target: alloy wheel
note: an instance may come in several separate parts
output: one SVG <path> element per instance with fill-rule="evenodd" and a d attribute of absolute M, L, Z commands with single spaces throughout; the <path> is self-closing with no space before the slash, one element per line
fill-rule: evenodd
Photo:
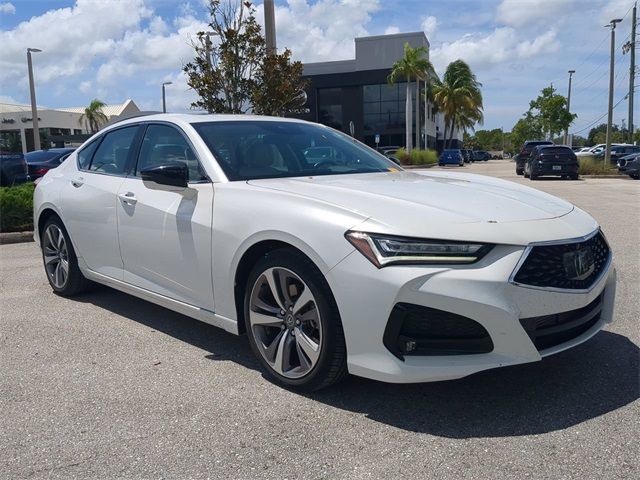
<path fill-rule="evenodd" d="M 301 378 L 310 372 L 318 362 L 321 353 L 322 337 L 322 326 L 318 306 L 314 296 L 307 284 L 295 273 L 285 268 L 274 267 L 266 270 L 256 279 L 251 292 L 249 310 L 249 320 L 251 332 L 260 353 L 272 369 L 278 374 L 290 379 Z"/>
<path fill-rule="evenodd" d="M 59 227 L 54 224 L 50 224 L 45 231 L 43 242 L 44 261 L 47 274 L 52 284 L 58 289 L 63 289 L 69 276 L 69 257 L 67 244 L 64 235 Z"/>

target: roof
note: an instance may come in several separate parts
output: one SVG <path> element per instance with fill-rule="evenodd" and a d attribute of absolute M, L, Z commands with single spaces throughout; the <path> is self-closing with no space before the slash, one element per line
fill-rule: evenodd
<path fill-rule="evenodd" d="M 8 113 L 23 112 L 31 112 L 31 106 L 29 105 L 16 104 L 4 103 L 0 103 L 0 114 Z M 45 108 L 39 106 L 38 110 Z"/>
<path fill-rule="evenodd" d="M 138 107 L 132 99 L 128 99 L 121 104 L 112 104 L 106 105 L 102 108 L 102 112 L 108 117 L 117 116 L 121 115 L 124 111 L 139 111 Z M 84 114 L 86 107 L 68 107 L 66 108 L 57 108 L 56 110 L 74 113 Z"/>

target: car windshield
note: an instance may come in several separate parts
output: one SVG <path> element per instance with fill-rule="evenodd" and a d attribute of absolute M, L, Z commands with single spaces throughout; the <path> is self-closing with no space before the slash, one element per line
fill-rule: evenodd
<path fill-rule="evenodd" d="M 191 124 L 203 139 L 218 161 L 229 180 L 249 180 L 253 179 L 382 172 L 399 170 L 398 166 L 382 155 L 361 144 L 353 138 L 330 128 L 315 125 L 282 121 L 222 121 L 220 122 L 200 122 Z"/>

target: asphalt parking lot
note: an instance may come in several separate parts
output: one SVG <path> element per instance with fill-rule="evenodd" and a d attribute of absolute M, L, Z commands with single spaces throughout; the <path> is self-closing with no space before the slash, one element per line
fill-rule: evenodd
<path fill-rule="evenodd" d="M 389 385 L 352 377 L 335 388 L 310 395 L 295 394 L 275 386 L 262 377 L 245 339 L 104 287 L 72 300 L 54 296 L 47 283 L 35 244 L 0 245 L 0 478 L 216 478 L 331 479 L 335 478 L 544 479 L 639 478 L 640 424 L 639 380 L 640 308 L 640 182 L 627 179 L 543 180 L 534 182 L 515 176 L 513 164 L 507 160 L 486 162 L 456 169 L 507 178 L 565 198 L 591 213 L 600 222 L 614 250 L 619 279 L 615 322 L 587 343 L 534 364 L 484 372 L 458 381 L 413 385 Z"/>

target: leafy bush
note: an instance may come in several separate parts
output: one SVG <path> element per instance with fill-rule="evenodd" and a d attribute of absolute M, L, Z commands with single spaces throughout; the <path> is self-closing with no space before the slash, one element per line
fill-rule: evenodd
<path fill-rule="evenodd" d="M 579 158 L 579 175 L 607 175 L 616 174 L 617 170 L 609 165 L 606 165 L 603 159 L 596 159 L 592 156 L 584 156 Z"/>
<path fill-rule="evenodd" d="M 33 230 L 33 199 L 34 185 L 31 183 L 26 183 L 18 186 L 8 187 L 0 187 L 0 232 L 5 232 L 28 231 Z"/>
<path fill-rule="evenodd" d="M 408 155 L 405 149 L 401 148 L 395 153 L 396 157 L 400 160 L 401 164 L 406 165 L 427 165 L 436 164 L 438 160 L 437 153 L 432 150 L 423 150 L 413 149 Z"/>

